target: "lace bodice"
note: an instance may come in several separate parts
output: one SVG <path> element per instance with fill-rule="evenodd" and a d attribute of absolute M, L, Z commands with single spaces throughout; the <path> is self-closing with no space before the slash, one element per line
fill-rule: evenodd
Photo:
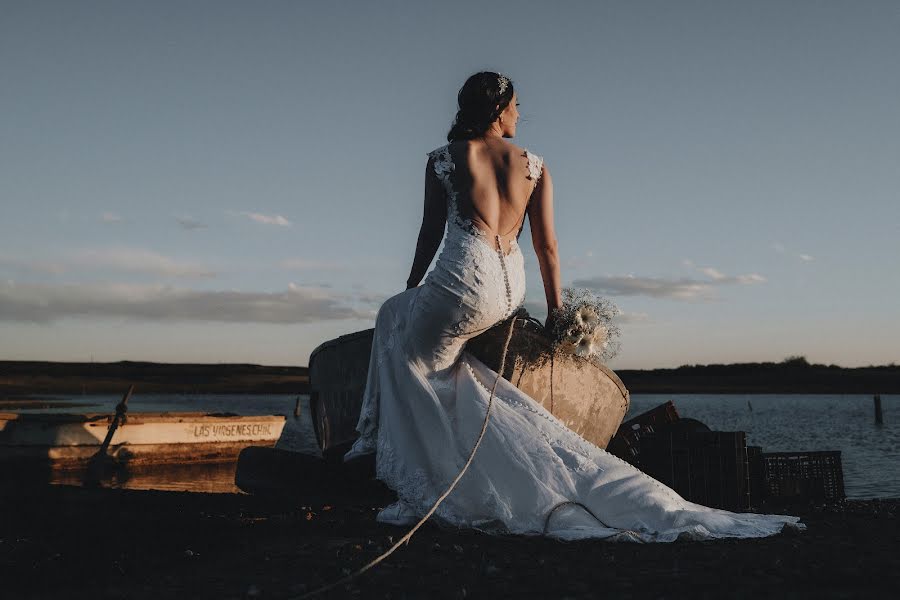
<path fill-rule="evenodd" d="M 525 290 L 524 258 L 514 236 L 509 242 L 509 250 L 504 252 L 500 236 L 493 237 L 460 213 L 458 201 L 459 191 L 455 188 L 451 175 L 457 169 L 448 144 L 429 153 L 434 171 L 444 190 L 447 204 L 447 224 L 443 250 L 434 268 L 426 277 L 425 286 L 454 296 L 460 308 L 454 332 L 459 338 L 436 363 L 445 364 L 453 360 L 466 339 L 508 317 L 524 302 Z M 532 182 L 532 192 L 542 173 L 543 159 L 526 150 L 523 155 L 527 159 L 528 177 Z"/>
<path fill-rule="evenodd" d="M 490 245 L 494 246 L 494 240 L 490 240 L 487 233 L 473 223 L 471 219 L 463 218 L 458 208 L 458 191 L 454 189 L 450 174 L 457 169 L 450 152 L 449 143 L 430 152 L 429 156 L 433 161 L 434 172 L 441 182 L 446 195 L 447 203 L 447 218 L 448 228 L 452 226 L 471 234 L 476 235 L 488 240 Z M 543 158 L 526 149 L 523 154 L 527 160 L 528 179 L 532 181 L 532 190 L 537 184 L 543 171 Z M 517 246 L 517 242 L 514 238 L 511 242 L 510 252 L 514 251 Z"/>

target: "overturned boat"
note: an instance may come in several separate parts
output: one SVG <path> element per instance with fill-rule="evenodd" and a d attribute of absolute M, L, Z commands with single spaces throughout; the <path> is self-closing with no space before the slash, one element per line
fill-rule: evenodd
<path fill-rule="evenodd" d="M 596 359 L 555 351 L 551 340 L 544 332 L 543 327 L 532 319 L 517 317 L 503 376 L 559 419 L 568 427 L 600 448 L 605 448 L 621 423 L 629 407 L 630 399 L 629 392 L 615 373 Z M 359 417 L 367 375 L 374 330 L 369 329 L 324 342 L 313 351 L 309 359 L 310 411 L 319 446 L 326 458 L 341 456 L 358 436 L 355 428 Z M 465 349 L 493 370 L 498 371 L 508 326 L 505 322 L 470 340 Z"/>
<path fill-rule="evenodd" d="M 280 493 L 349 486 L 364 496 L 390 497 L 390 492 L 374 478 L 374 456 L 367 456 L 351 463 L 343 463 L 341 459 L 358 435 L 355 429 L 359 417 L 367 377 L 374 330 L 370 329 L 339 337 L 323 343 L 312 352 L 309 362 L 310 397 L 310 416 L 322 457 L 305 454 L 286 440 L 280 440 L 275 448 L 250 447 L 241 452 L 236 469 L 235 484 L 249 493 Z M 605 448 L 620 426 L 630 404 L 629 392 L 614 372 L 596 360 L 555 351 L 542 326 L 530 318 L 517 317 L 503 376 L 535 400 L 574 431 L 601 448 Z M 498 370 L 508 327 L 507 321 L 470 340 L 465 349 L 493 370 Z"/>

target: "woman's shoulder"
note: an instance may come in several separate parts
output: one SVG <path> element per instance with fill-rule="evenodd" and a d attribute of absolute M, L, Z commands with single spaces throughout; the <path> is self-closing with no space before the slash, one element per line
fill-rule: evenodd
<path fill-rule="evenodd" d="M 512 156 L 526 157 L 531 178 L 535 179 L 540 176 L 544 161 L 543 157 L 533 152 L 529 149 L 523 146 L 520 146 L 507 140 L 503 140 L 508 147 Z"/>
<path fill-rule="evenodd" d="M 450 149 L 451 144 L 447 143 L 439 147 L 427 152 L 427 156 L 433 159 L 441 157 L 448 153 Z"/>
<path fill-rule="evenodd" d="M 543 157 L 522 146 L 513 143 L 507 140 L 502 140 L 510 156 L 526 157 L 527 161 L 527 166 L 529 173 L 529 179 L 536 181 L 540 178 L 544 167 L 544 161 Z M 438 165 L 451 164 L 453 161 L 452 157 L 462 151 L 468 144 L 469 140 L 455 140 L 432 150 L 427 153 L 428 158 L 435 163 L 435 169 Z"/>

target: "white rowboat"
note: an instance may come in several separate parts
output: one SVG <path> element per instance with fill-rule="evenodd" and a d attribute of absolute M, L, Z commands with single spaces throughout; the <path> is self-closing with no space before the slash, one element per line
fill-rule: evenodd
<path fill-rule="evenodd" d="M 280 415 L 247 416 L 202 413 L 130 413 L 118 426 L 109 445 L 108 454 L 119 463 L 139 465 L 184 462 L 217 462 L 234 460 L 243 448 L 249 446 L 274 446 L 284 429 L 285 417 Z M 23 466 L 37 461 L 53 468 L 78 468 L 99 451 L 114 416 L 110 414 L 36 414 L 0 413 L 0 466 Z"/>

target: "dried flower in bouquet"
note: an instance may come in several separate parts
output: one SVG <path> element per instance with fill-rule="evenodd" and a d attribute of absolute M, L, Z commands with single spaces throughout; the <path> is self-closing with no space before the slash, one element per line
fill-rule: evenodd
<path fill-rule="evenodd" d="M 610 301 L 587 289 L 564 288 L 562 292 L 563 306 L 553 311 L 550 317 L 549 332 L 558 348 L 586 358 L 595 357 L 601 360 L 608 360 L 617 355 L 619 330 L 611 321 L 619 312 L 618 308 Z"/>

